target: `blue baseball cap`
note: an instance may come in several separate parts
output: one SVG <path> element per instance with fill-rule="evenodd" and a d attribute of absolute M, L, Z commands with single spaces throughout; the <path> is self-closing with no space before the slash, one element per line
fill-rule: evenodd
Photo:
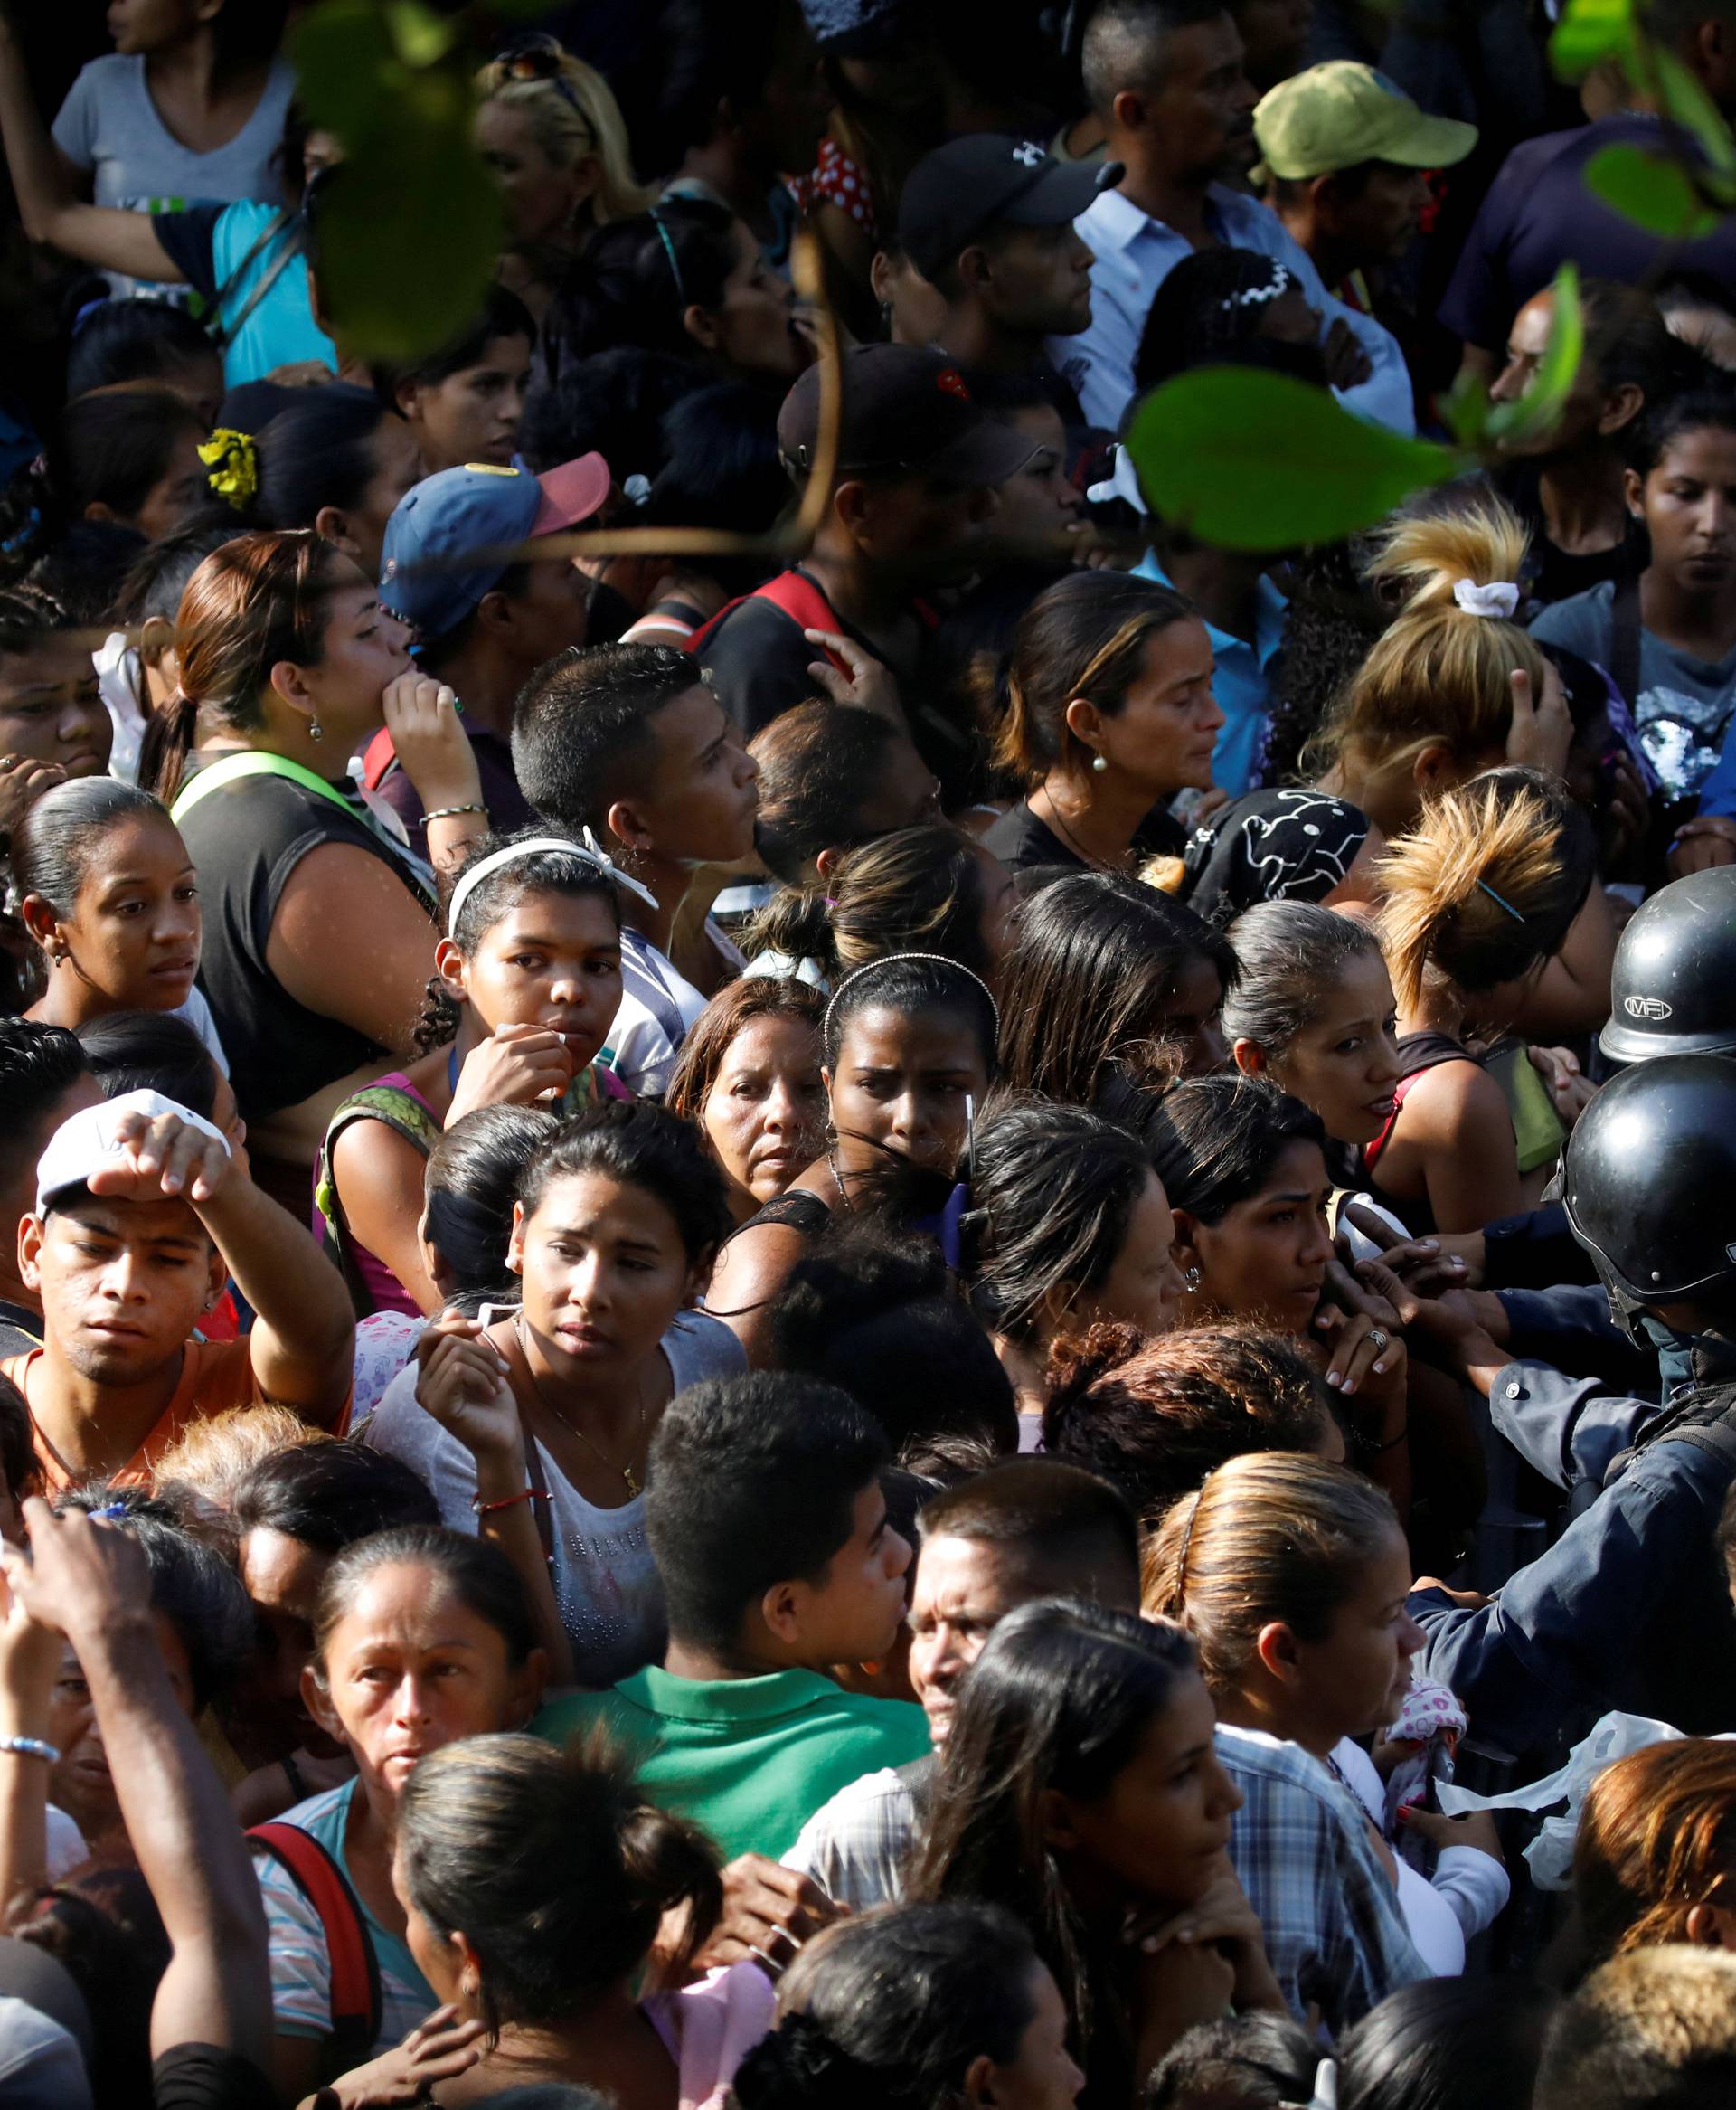
<path fill-rule="evenodd" d="M 536 477 L 524 468 L 475 463 L 442 471 L 416 484 L 397 505 L 385 529 L 380 584 L 381 601 L 428 643 L 445 636 L 468 617 L 509 567 L 511 559 L 494 553 L 577 526 L 600 511 L 611 488 L 611 472 L 602 455 L 593 451 Z M 490 553 L 467 568 L 463 561 L 470 553 Z"/>

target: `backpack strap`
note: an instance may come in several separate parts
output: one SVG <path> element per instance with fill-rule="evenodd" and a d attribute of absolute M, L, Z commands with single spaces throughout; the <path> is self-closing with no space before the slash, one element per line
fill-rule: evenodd
<path fill-rule="evenodd" d="M 357 1897 L 340 1866 L 315 1837 L 297 1825 L 277 1821 L 250 1828 L 246 1839 L 282 1866 L 316 1913 L 326 1937 L 330 1966 L 330 1992 L 333 2029 L 329 2047 L 329 2071 L 340 2075 L 370 2058 L 382 2023 L 382 1999 L 378 1963 Z"/>
<path fill-rule="evenodd" d="M 797 568 L 779 574 L 750 594 L 730 601 L 688 639 L 684 648 L 693 656 L 703 658 L 704 649 L 728 616 L 749 601 L 769 601 L 792 620 L 799 629 L 816 629 L 835 633 L 840 620 L 816 581 Z M 826 655 L 840 672 L 848 674 L 848 667 L 835 654 Z"/>
<path fill-rule="evenodd" d="M 376 792 L 397 763 L 394 742 L 390 728 L 382 727 L 371 738 L 363 752 L 360 781 L 365 790 Z"/>

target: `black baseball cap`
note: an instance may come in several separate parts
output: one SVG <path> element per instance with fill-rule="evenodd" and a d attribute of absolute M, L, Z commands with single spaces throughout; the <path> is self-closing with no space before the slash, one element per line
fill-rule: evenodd
<path fill-rule="evenodd" d="M 1118 185 L 1125 169 L 1116 162 L 1099 166 L 1059 161 L 1039 143 L 1000 134 L 974 134 L 954 139 L 925 155 L 911 172 L 903 187 L 898 222 L 898 243 L 920 273 L 929 279 L 948 266 L 988 226 L 996 222 L 1026 227 L 1053 226 L 1078 218 L 1100 192 Z"/>
<path fill-rule="evenodd" d="M 999 484 L 1021 468 L 1033 451 L 1029 439 L 985 413 L 973 400 L 962 374 L 942 353 L 925 348 L 874 344 L 850 347 L 842 355 L 842 426 L 837 473 L 921 473 L 963 488 Z M 792 386 L 780 410 L 777 426 L 780 454 L 791 472 L 801 477 L 813 466 L 819 431 L 822 367 L 808 367 Z"/>

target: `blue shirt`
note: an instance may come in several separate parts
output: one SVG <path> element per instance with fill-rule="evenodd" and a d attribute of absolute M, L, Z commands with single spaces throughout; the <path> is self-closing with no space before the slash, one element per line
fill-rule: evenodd
<path fill-rule="evenodd" d="M 1219 629 L 1202 615 L 1214 655 L 1212 693 L 1226 719 L 1213 750 L 1212 781 L 1235 799 L 1252 788 L 1264 748 L 1269 722 L 1269 699 L 1267 669 L 1281 641 L 1288 600 L 1268 578 L 1261 574 L 1256 585 L 1255 639 L 1251 643 Z M 1153 551 L 1135 570 L 1135 574 L 1174 588 Z"/>
<path fill-rule="evenodd" d="M 1073 225 L 1093 251 L 1091 322 L 1082 334 L 1049 339 L 1046 349 L 1052 364 L 1076 390 L 1088 423 L 1116 431 L 1133 393 L 1136 358 L 1153 298 L 1172 269 L 1194 251 L 1184 237 L 1148 215 L 1118 190 L 1102 192 Z M 1309 258 L 1270 209 L 1242 194 L 1214 184 L 1207 194 L 1206 218 L 1212 232 L 1225 245 L 1271 256 L 1289 269 L 1322 320 L 1323 330 L 1342 318 L 1370 356 L 1373 371 L 1367 382 L 1337 393 L 1347 409 L 1408 437 L 1415 432 L 1412 383 L 1396 339 L 1373 317 L 1356 311 L 1329 294 Z"/>

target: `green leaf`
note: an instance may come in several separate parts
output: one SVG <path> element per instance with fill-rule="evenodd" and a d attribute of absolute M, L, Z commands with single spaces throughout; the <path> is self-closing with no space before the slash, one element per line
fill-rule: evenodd
<path fill-rule="evenodd" d="M 1561 264 L 1552 286 L 1552 317 L 1546 349 L 1530 383 L 1516 402 L 1495 406 L 1486 421 L 1486 438 L 1495 443 L 1526 440 L 1553 431 L 1576 382 L 1583 355 L 1584 328 L 1577 268 L 1571 261 Z"/>
<path fill-rule="evenodd" d="M 1284 375 L 1235 366 L 1191 370 L 1163 384 L 1140 404 L 1127 442 L 1147 501 L 1162 518 L 1219 547 L 1262 553 L 1334 541 L 1374 524 L 1416 489 L 1449 478 L 1462 465 L 1456 453 L 1430 443 L 1406 439 L 1346 412 L 1328 392 Z"/>
<path fill-rule="evenodd" d="M 1728 123 L 1702 84 L 1671 51 L 1654 43 L 1648 49 L 1649 62 L 1656 68 L 1665 114 L 1689 133 L 1698 144 L 1711 169 L 1726 177 L 1736 175 L 1736 147 Z"/>
<path fill-rule="evenodd" d="M 1632 0 L 1571 0 L 1551 37 L 1550 54 L 1554 71 L 1561 80 L 1573 80 L 1582 77 L 1602 60 L 1611 57 L 1626 58 L 1631 52 L 1635 33 Z"/>
<path fill-rule="evenodd" d="M 321 223 L 320 291 L 348 346 L 365 358 L 403 362 L 440 347 L 474 322 L 494 274 L 503 233 L 498 186 L 471 141 L 467 107 L 460 103 L 461 126 L 423 124 L 410 109 L 394 127 L 368 139 L 341 165 Z"/>
<path fill-rule="evenodd" d="M 1667 239 L 1697 239 L 1716 231 L 1720 216 L 1704 207 L 1679 162 L 1630 145 L 1618 145 L 1600 149 L 1585 166 L 1582 181 L 1595 195 L 1646 231 Z"/>
<path fill-rule="evenodd" d="M 390 75 L 397 71 L 396 56 L 384 15 L 373 0 L 325 0 L 304 15 L 291 41 L 290 54 L 297 77 L 298 97 L 312 125 L 336 133 L 348 146 L 362 139 L 391 100 Z"/>
<path fill-rule="evenodd" d="M 421 69 L 434 64 L 457 46 L 462 29 L 458 19 L 439 17 L 419 0 L 386 0 L 385 13 L 392 41 L 399 57 L 409 66 Z"/>
<path fill-rule="evenodd" d="M 1459 446 L 1473 449 L 1482 445 L 1486 438 L 1492 407 L 1482 378 L 1462 367 L 1446 397 L 1438 405 L 1448 431 Z"/>

